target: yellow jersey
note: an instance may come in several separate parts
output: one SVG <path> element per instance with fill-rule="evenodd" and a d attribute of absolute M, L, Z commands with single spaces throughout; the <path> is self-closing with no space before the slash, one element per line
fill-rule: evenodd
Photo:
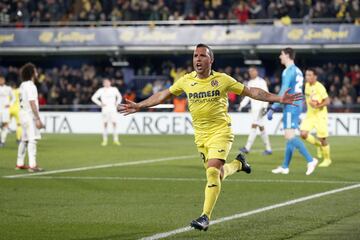
<path fill-rule="evenodd" d="M 305 84 L 305 93 L 307 108 L 307 115 L 310 116 L 327 117 L 327 107 L 325 106 L 321 108 L 313 108 L 310 104 L 311 101 L 317 101 L 321 103 L 322 101 L 328 97 L 328 96 L 327 92 L 325 88 L 320 82 L 316 81 L 315 84 L 311 85 L 308 83 Z"/>
<path fill-rule="evenodd" d="M 12 89 L 13 93 L 15 97 L 15 101 L 14 102 L 10 107 L 11 108 L 16 108 L 14 109 L 20 108 L 20 93 L 19 88 L 15 88 L 17 89 Z"/>
<path fill-rule="evenodd" d="M 177 96 L 184 92 L 186 93 L 188 100 L 188 107 L 192 117 L 195 134 L 200 134 L 205 133 L 207 134 L 218 131 L 220 129 L 229 130 L 231 126 L 231 119 L 228 113 L 228 98 L 227 96 L 228 92 L 233 92 L 239 95 L 243 92 L 244 85 L 226 74 L 213 71 L 209 77 L 205 79 L 198 78 L 196 72 L 194 71 L 183 76 L 170 87 L 168 91 Z"/>

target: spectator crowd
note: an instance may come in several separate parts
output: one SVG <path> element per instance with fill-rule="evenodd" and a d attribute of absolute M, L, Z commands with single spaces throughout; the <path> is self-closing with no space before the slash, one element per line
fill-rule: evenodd
<path fill-rule="evenodd" d="M 59 22 L 65 25 L 67 22 L 82 21 L 103 21 L 174 20 L 221 20 L 236 19 L 241 23 L 246 23 L 250 19 L 279 19 L 285 24 L 290 24 L 292 19 L 301 19 L 308 20 L 320 18 L 337 19 L 342 22 L 351 22 L 360 23 L 360 5 L 359 0 L 246 0 L 239 0 L 235 1 L 229 0 L 2 0 L 0 3 L 0 23 L 16 23 L 16 26 L 23 27 L 29 23 L 50 22 Z"/>
<path fill-rule="evenodd" d="M 157 92 L 167 88 L 175 81 L 188 72 L 193 71 L 190 62 L 184 66 L 177 67 L 172 63 L 167 61 L 162 63 L 161 68 L 159 71 L 147 65 L 142 66 L 141 68 L 130 70 L 133 74 L 128 75 L 129 69 L 125 70 L 108 66 L 103 67 L 85 64 L 80 67 L 73 67 L 68 65 L 64 65 L 60 67 L 44 68 L 39 67 L 38 71 L 39 75 L 37 85 L 39 92 L 39 100 L 41 105 L 65 105 L 92 104 L 90 99 L 92 95 L 98 88 L 102 86 L 102 80 L 105 78 L 111 79 L 113 85 L 118 88 L 125 98 L 135 101 L 140 101 Z M 331 100 L 331 106 L 336 108 L 349 109 L 355 104 L 360 104 L 360 68 L 359 64 L 349 64 L 341 63 L 337 64 L 329 63 L 322 66 L 315 67 L 318 73 L 318 80 L 324 84 L 327 90 Z M 246 84 L 249 79 L 246 67 L 230 66 L 223 68 L 215 69 L 220 72 L 224 72 L 230 75 L 240 82 Z M 281 83 L 280 77 L 281 73 L 281 68 L 270 76 L 266 73 L 266 68 L 260 68 L 261 72 L 265 72 L 265 76 L 261 74 L 267 82 L 271 92 L 275 93 L 279 92 Z M 9 66 L 7 67 L 0 67 L 0 74 L 6 77 L 7 84 L 15 83 L 19 86 L 19 67 Z M 229 94 L 229 98 L 230 110 L 235 111 L 237 106 L 241 100 L 239 96 L 233 94 Z M 183 104 L 184 100 L 183 96 L 175 101 Z"/>

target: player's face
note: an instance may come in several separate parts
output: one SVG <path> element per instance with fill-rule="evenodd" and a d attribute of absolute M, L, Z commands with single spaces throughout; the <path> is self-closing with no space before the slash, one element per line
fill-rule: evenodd
<path fill-rule="evenodd" d="M 0 77 L 0 86 L 4 85 L 5 83 L 5 78 L 4 77 Z"/>
<path fill-rule="evenodd" d="M 289 58 L 287 54 L 284 53 L 286 52 L 281 51 L 281 53 L 279 57 L 279 58 L 281 62 L 281 64 L 285 65 Z"/>
<path fill-rule="evenodd" d="M 307 70 L 305 73 L 305 77 L 306 81 L 310 83 L 311 84 L 315 83 L 315 82 L 317 79 L 316 75 L 311 71 Z"/>
<path fill-rule="evenodd" d="M 248 72 L 250 76 L 250 79 L 255 79 L 258 75 L 257 69 L 255 68 L 249 68 Z"/>
<path fill-rule="evenodd" d="M 110 87 L 111 86 L 111 82 L 108 80 L 104 80 L 103 82 L 103 86 L 106 87 Z"/>
<path fill-rule="evenodd" d="M 204 75 L 204 77 L 208 77 L 206 76 L 210 73 L 212 62 L 213 64 L 213 60 L 210 55 L 209 49 L 208 49 L 204 47 L 198 47 L 200 48 L 196 48 L 193 55 L 193 66 L 198 75 Z"/>

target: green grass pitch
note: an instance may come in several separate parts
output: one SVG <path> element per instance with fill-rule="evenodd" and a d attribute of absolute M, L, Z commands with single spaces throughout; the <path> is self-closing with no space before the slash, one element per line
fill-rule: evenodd
<path fill-rule="evenodd" d="M 13 135 L 11 135 L 5 148 L 0 149 L 0 239 L 138 239 L 188 226 L 191 220 L 199 216 L 202 208 L 205 180 L 205 174 L 201 160 L 197 153 L 192 136 L 121 136 L 122 146 L 118 147 L 110 144 L 106 147 L 100 147 L 101 135 L 44 135 L 38 147 L 38 163 L 49 173 L 44 175 L 16 178 L 4 178 L 4 176 L 27 174 L 27 171 L 14 171 L 17 148 Z M 307 196 L 360 183 L 360 137 L 330 137 L 333 164 L 328 168 L 317 168 L 312 176 L 305 176 L 306 164 L 298 152 L 294 154 L 289 175 L 274 175 L 270 171 L 281 163 L 283 156 L 284 141 L 282 137 L 271 137 L 272 147 L 276 150 L 272 156 L 261 156 L 262 144 L 258 137 L 254 146 L 255 151 L 247 156 L 253 168 L 253 174 L 236 173 L 223 183 L 222 190 L 213 214 L 213 220 L 246 212 Z M 207 232 L 190 231 L 173 235 L 166 239 L 344 239 L 360 239 L 360 188 L 350 190 L 321 197 L 210 226 Z M 247 136 L 237 136 L 229 159 L 235 158 L 237 149 L 245 143 Z M 84 169 L 70 172 L 49 172 L 54 170 L 80 168 Z M 315 153 L 315 147 L 307 145 L 310 152 Z M 97 169 L 86 169 L 97 165 L 106 165 Z M 142 160 L 146 163 L 134 163 Z M 106 164 L 118 164 L 111 167 Z"/>

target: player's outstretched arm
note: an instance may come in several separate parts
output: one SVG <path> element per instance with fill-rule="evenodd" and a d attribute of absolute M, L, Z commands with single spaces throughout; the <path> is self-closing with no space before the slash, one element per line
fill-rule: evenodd
<path fill-rule="evenodd" d="M 159 92 L 142 101 L 138 103 L 136 103 L 127 99 L 125 99 L 125 103 L 124 104 L 120 104 L 118 108 L 119 112 L 125 114 L 123 115 L 127 115 L 140 111 L 141 109 L 145 109 L 159 104 L 163 102 L 167 99 L 171 97 L 171 95 L 172 95 L 168 89 Z"/>
<path fill-rule="evenodd" d="M 251 88 L 245 87 L 243 91 L 242 95 L 244 95 L 257 100 L 271 102 L 278 102 L 284 104 L 286 104 L 297 105 L 293 103 L 295 102 L 302 99 L 303 99 L 303 97 L 302 93 L 289 94 L 290 88 L 286 90 L 284 94 L 279 96 L 265 91 L 259 88 Z"/>

